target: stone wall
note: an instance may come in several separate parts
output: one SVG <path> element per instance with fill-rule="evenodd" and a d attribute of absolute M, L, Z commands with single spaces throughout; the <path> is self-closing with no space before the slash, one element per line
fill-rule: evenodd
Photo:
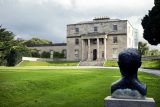
<path fill-rule="evenodd" d="M 67 50 L 67 46 L 36 46 L 32 47 L 28 47 L 31 49 L 36 49 L 40 51 L 40 53 L 44 51 L 48 52 L 53 51 L 58 52 L 62 52 L 63 50 Z"/>
<path fill-rule="evenodd" d="M 72 36 L 80 36 L 80 35 L 94 32 L 94 27 L 98 27 L 98 31 L 99 33 L 103 33 L 105 32 L 107 34 L 116 34 L 123 33 L 127 33 L 127 20 L 120 20 L 116 21 L 109 21 L 99 22 L 85 23 L 73 24 L 67 25 L 67 37 Z M 118 30 L 116 31 L 113 30 L 113 25 L 117 25 L 118 26 Z M 79 33 L 77 33 L 75 32 L 75 28 L 79 28 Z"/>

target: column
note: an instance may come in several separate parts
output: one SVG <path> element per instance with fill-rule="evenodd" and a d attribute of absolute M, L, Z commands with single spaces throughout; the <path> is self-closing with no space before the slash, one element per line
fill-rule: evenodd
<path fill-rule="evenodd" d="M 106 38 L 104 38 L 104 58 L 106 61 Z"/>
<path fill-rule="evenodd" d="M 88 39 L 88 60 L 92 59 L 90 57 L 90 39 Z"/>
<path fill-rule="evenodd" d="M 83 52 L 84 48 L 84 40 L 82 38 L 82 44 L 81 53 L 81 57 L 82 55 L 81 59 L 83 62 L 84 57 L 83 54 L 84 56 Z"/>
<path fill-rule="evenodd" d="M 97 38 L 97 61 L 100 57 L 99 56 L 99 38 Z"/>

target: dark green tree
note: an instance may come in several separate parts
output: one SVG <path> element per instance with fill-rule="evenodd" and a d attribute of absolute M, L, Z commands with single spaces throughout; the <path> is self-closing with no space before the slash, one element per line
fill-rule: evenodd
<path fill-rule="evenodd" d="M 155 6 L 152 8 L 151 12 L 150 10 L 147 16 L 146 14 L 142 20 L 142 23 L 141 23 L 144 30 L 143 35 L 144 39 L 145 39 L 152 45 L 158 45 L 160 42 L 160 0 L 155 0 Z"/>
<path fill-rule="evenodd" d="M 30 49 L 29 49 L 25 46 L 18 44 L 17 45 L 19 46 L 13 46 L 10 51 L 10 52 L 7 57 L 7 66 L 14 66 L 19 63 L 22 59 L 22 57 L 30 57 L 31 55 Z"/>
<path fill-rule="evenodd" d="M 25 46 L 23 45 L 23 41 L 19 40 L 15 40 L 14 37 L 15 35 L 11 32 L 6 29 L 7 28 L 2 28 L 2 26 L 0 26 L 0 65 L 14 66 L 21 61 L 22 56 L 31 56 L 30 50 Z"/>
<path fill-rule="evenodd" d="M 7 65 L 7 58 L 13 45 L 14 41 L 14 34 L 11 32 L 6 30 L 6 28 L 2 28 L 2 26 L 0 26 L 0 65 Z"/>
<path fill-rule="evenodd" d="M 148 48 L 147 43 L 139 42 L 138 45 L 138 51 L 142 54 L 140 55 L 145 55 L 149 50 L 149 46 Z"/>

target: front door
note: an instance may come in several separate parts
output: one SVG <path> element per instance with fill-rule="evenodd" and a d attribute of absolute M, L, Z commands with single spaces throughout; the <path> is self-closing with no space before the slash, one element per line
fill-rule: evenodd
<path fill-rule="evenodd" d="M 96 60 L 97 58 L 97 49 L 94 49 L 93 52 L 93 60 Z"/>

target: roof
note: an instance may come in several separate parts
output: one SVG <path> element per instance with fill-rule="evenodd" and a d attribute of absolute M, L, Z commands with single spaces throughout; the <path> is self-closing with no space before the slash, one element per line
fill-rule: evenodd
<path fill-rule="evenodd" d="M 127 20 L 113 19 L 107 19 L 103 20 L 99 20 L 87 21 L 83 21 L 73 24 L 69 24 L 66 26 L 73 25 L 77 25 L 86 24 L 90 24 L 103 23 L 116 22 L 127 21 Z"/>
<path fill-rule="evenodd" d="M 31 45 L 26 46 L 28 47 L 41 47 L 54 46 L 66 46 L 68 44 L 66 43 L 56 43 L 52 44 L 41 44 Z"/>

